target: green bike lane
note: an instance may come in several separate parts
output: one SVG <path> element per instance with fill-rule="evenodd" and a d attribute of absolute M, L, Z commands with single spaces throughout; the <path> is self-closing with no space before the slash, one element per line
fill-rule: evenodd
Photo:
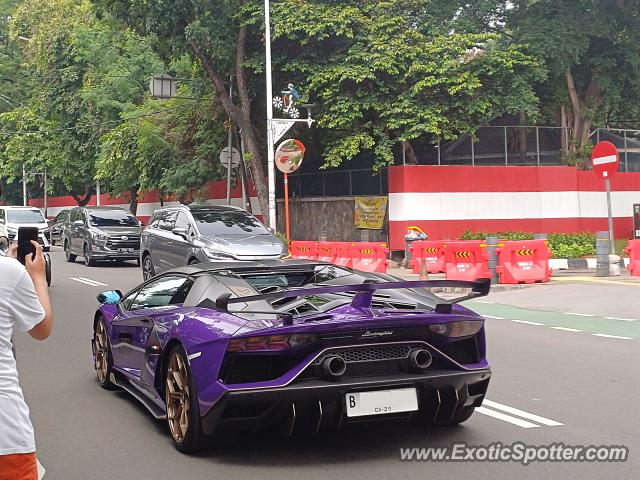
<path fill-rule="evenodd" d="M 640 313 L 637 318 L 609 317 L 593 315 L 582 313 L 564 313 L 540 309 L 523 308 L 505 304 L 479 301 L 468 301 L 465 305 L 489 319 L 500 321 L 507 321 L 549 328 L 560 332 L 585 333 L 600 336 L 620 337 L 624 340 L 635 340 L 640 339 Z"/>

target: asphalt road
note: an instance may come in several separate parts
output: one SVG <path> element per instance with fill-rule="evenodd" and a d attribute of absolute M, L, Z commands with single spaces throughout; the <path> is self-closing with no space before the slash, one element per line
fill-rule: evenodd
<path fill-rule="evenodd" d="M 52 296 L 55 314 L 54 334 L 47 341 L 39 343 L 22 334 L 15 340 L 21 379 L 36 431 L 38 454 L 47 471 L 46 480 L 136 479 L 141 478 L 169 479 L 238 478 L 280 479 L 284 478 L 369 480 L 378 478 L 409 479 L 439 478 L 452 479 L 615 479 L 637 478 L 640 444 L 640 418 L 638 414 L 640 358 L 640 284 L 573 282 L 496 293 L 471 305 L 487 317 L 488 352 L 494 373 L 484 408 L 463 425 L 454 428 L 423 430 L 413 426 L 383 423 L 354 427 L 312 438 L 246 440 L 193 456 L 182 455 L 174 449 L 163 423 L 156 421 L 126 393 L 101 390 L 95 380 L 90 347 L 92 319 L 96 306 L 95 294 L 110 287 L 126 291 L 141 281 L 141 271 L 134 264 L 93 268 L 65 263 L 61 251 L 54 251 Z M 510 444 L 516 441 L 539 446 L 561 441 L 566 445 L 628 445 L 631 459 L 624 463 L 535 463 L 526 467 L 516 463 L 464 462 L 400 462 L 400 447 L 440 447 L 462 442 L 469 445 Z"/>

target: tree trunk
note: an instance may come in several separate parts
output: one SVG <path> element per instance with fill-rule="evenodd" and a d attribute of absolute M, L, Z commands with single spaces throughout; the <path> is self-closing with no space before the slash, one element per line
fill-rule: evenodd
<path fill-rule="evenodd" d="M 569 151 L 574 153 L 583 149 L 589 142 L 589 138 L 593 122 L 587 111 L 602 104 L 602 91 L 593 78 L 592 78 L 582 97 L 576 86 L 571 70 L 568 67 L 565 71 L 565 75 L 568 93 L 571 101 L 572 110 L 573 126 L 570 134 Z"/>
<path fill-rule="evenodd" d="M 86 206 L 89 202 L 93 194 L 92 190 L 92 186 L 88 186 L 83 196 L 74 193 L 70 193 L 72 197 L 79 207 Z"/>
<path fill-rule="evenodd" d="M 129 193 L 130 196 L 129 207 L 130 212 L 134 215 L 138 214 L 137 213 L 138 201 L 139 185 L 135 185 L 130 188 Z"/>
<path fill-rule="evenodd" d="M 417 165 L 418 164 L 417 157 L 415 151 L 415 150 L 411 144 L 410 141 L 406 140 L 402 142 L 402 147 L 407 159 L 407 164 Z"/>
<path fill-rule="evenodd" d="M 520 162 L 522 164 L 526 164 L 527 158 L 527 139 L 526 120 L 526 116 L 525 112 L 520 111 L 519 114 L 519 127 L 518 138 Z"/>
<path fill-rule="evenodd" d="M 242 130 L 249 156 L 248 161 L 263 218 L 268 218 L 268 186 L 262 160 L 262 152 L 257 134 L 251 122 L 251 111 L 250 98 L 246 81 L 244 68 L 242 66 L 245 57 L 246 27 L 240 27 L 238 34 L 236 53 L 236 66 L 235 64 L 237 86 L 240 99 L 240 106 L 236 106 L 229 94 L 223 75 L 214 66 L 204 51 L 194 42 L 189 43 L 191 49 L 200 61 L 216 92 L 217 98 L 230 119 Z"/>

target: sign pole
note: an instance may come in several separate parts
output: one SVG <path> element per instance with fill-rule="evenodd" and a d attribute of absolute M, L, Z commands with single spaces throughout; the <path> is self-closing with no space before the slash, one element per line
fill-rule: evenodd
<path fill-rule="evenodd" d="M 610 180 L 608 176 L 605 179 L 605 186 L 607 198 L 608 219 L 609 239 L 609 246 L 610 254 L 615 254 L 614 238 L 613 233 L 613 221 L 612 212 L 611 195 Z"/>
<path fill-rule="evenodd" d="M 230 117 L 229 119 L 228 147 L 227 179 L 226 186 L 226 200 L 228 206 L 231 202 L 231 179 L 232 157 L 232 122 Z M 233 98 L 233 76 L 230 74 L 229 96 L 232 101 Z"/>
<path fill-rule="evenodd" d="M 284 173 L 284 191 L 285 213 L 285 222 L 286 234 L 287 242 L 290 242 L 290 228 L 289 205 L 289 200 L 288 177 L 288 173 Z"/>

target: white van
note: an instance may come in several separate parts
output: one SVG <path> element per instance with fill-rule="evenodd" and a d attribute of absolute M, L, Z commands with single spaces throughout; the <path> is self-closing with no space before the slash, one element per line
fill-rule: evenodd
<path fill-rule="evenodd" d="M 37 227 L 39 230 L 39 242 L 45 252 L 49 251 L 51 245 L 49 225 L 41 210 L 35 207 L 9 206 L 0 206 L 0 237 L 5 236 L 11 241 L 17 239 L 18 227 Z"/>

